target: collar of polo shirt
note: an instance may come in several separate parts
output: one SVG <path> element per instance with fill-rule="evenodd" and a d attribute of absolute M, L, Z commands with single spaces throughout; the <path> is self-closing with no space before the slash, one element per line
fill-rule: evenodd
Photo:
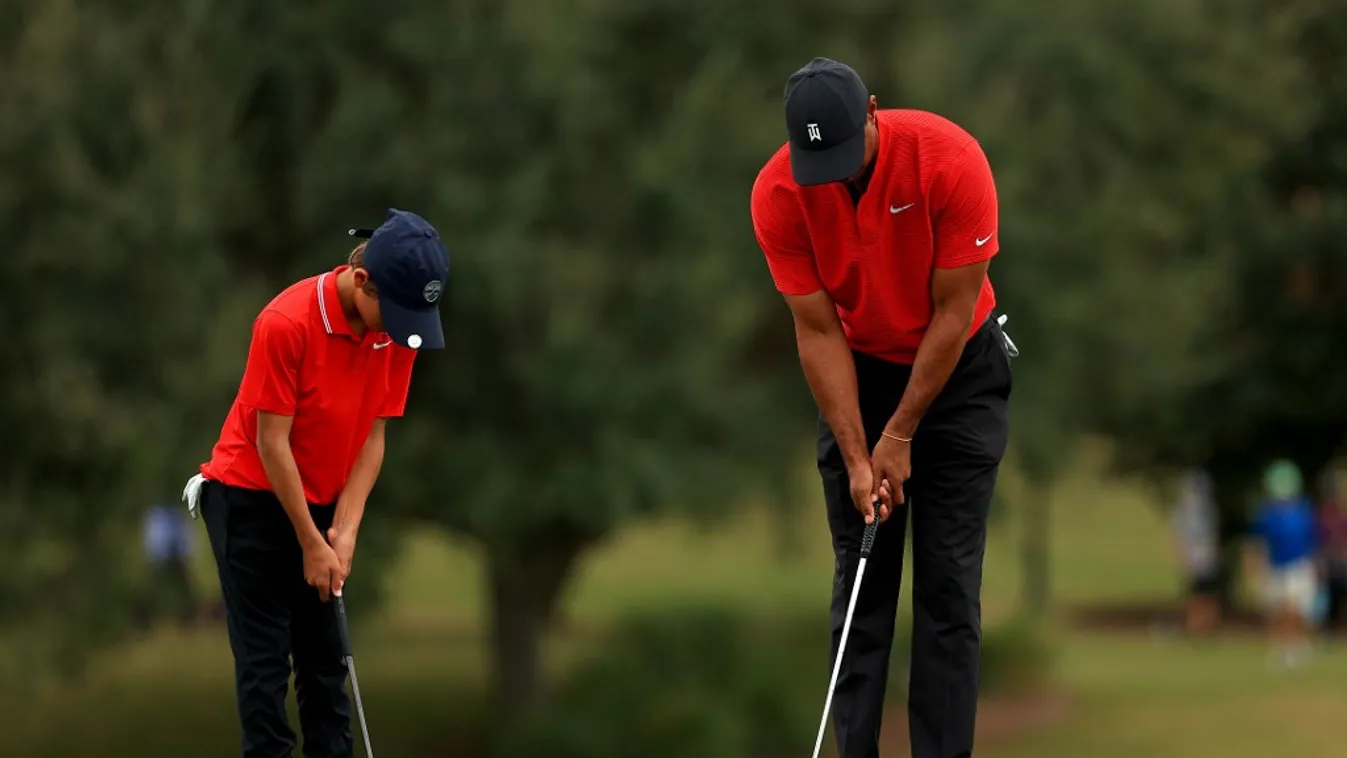
<path fill-rule="evenodd" d="M 316 285 L 319 313 L 326 333 L 331 336 L 344 336 L 357 341 L 363 341 L 352 330 L 341 307 L 337 284 L 337 276 L 350 266 L 342 265 L 332 271 L 321 274 Z M 366 338 L 374 337 L 385 340 L 386 336 L 384 332 L 374 333 L 367 333 Z"/>

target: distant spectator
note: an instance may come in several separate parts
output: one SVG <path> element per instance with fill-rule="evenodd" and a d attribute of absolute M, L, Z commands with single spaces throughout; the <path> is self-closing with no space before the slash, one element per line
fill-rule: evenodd
<path fill-rule="evenodd" d="M 1262 549 L 1263 575 L 1273 659 L 1290 667 L 1302 665 L 1309 656 L 1309 629 L 1317 597 L 1317 576 L 1316 557 L 1318 537 L 1318 525 L 1313 504 L 1304 494 L 1301 474 L 1293 462 L 1276 461 L 1267 470 L 1264 481 L 1265 496 L 1251 523 L 1251 534 Z"/>
<path fill-rule="evenodd" d="M 1347 620 L 1347 512 L 1344 508 L 1337 473 L 1330 468 L 1320 480 L 1318 506 L 1320 530 L 1320 552 L 1327 606 L 1325 616 L 1326 625 L 1335 628 L 1341 628 Z"/>
<path fill-rule="evenodd" d="M 1222 578 L 1219 537 L 1219 518 L 1211 477 L 1202 469 L 1191 469 L 1184 474 L 1173 517 L 1177 550 L 1186 573 L 1186 598 L 1184 625 L 1188 633 L 1203 634 L 1212 632 L 1220 622 L 1220 605 L 1219 596 Z"/>
<path fill-rule="evenodd" d="M 195 615 L 196 599 L 190 572 L 190 560 L 193 547 L 187 518 L 181 506 L 156 505 L 148 509 L 145 515 L 143 530 L 145 554 L 151 571 L 150 597 L 148 601 L 147 617 L 167 615 L 182 623 L 190 622 Z"/>

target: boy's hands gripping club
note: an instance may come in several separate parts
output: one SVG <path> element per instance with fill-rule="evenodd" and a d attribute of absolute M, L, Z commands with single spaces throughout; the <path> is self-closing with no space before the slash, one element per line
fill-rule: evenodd
<path fill-rule="evenodd" d="M 304 547 L 303 554 L 304 573 L 306 582 L 317 590 L 322 601 L 327 603 L 333 595 L 339 595 L 347 573 L 343 566 L 338 554 L 330 544 L 320 540 Z"/>
<path fill-rule="evenodd" d="M 336 553 L 341 564 L 343 580 L 350 575 L 356 543 L 356 538 L 354 532 L 350 530 L 340 530 L 335 527 L 328 529 L 327 536 L 328 542 Z"/>
<path fill-rule="evenodd" d="M 349 575 L 355 547 L 355 538 L 353 534 L 332 528 L 327 531 L 327 541 L 314 543 L 304 548 L 304 569 L 306 582 L 318 591 L 321 599 L 326 603 L 333 597 L 339 598 L 346 579 Z"/>

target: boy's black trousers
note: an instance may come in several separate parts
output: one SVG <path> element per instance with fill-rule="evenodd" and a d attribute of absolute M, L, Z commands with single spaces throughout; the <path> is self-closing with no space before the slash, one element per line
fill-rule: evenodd
<path fill-rule="evenodd" d="M 334 606 L 321 600 L 316 589 L 305 583 L 302 550 L 285 510 L 273 493 L 207 482 L 203 485 L 200 508 L 215 555 L 227 618 L 228 634 L 235 661 L 237 706 L 242 727 L 242 758 L 291 758 L 296 742 L 286 714 L 286 697 L 293 667 L 305 758 L 351 758 L 353 746 L 340 633 Z M 333 506 L 309 506 L 317 529 L 325 535 L 333 520 Z"/>

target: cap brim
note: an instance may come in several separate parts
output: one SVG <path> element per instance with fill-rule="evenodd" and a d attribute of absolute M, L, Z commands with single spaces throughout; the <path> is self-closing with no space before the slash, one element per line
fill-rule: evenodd
<path fill-rule="evenodd" d="M 405 347 L 422 350 L 442 349 L 444 345 L 444 336 L 438 306 L 427 309 L 409 309 L 398 305 L 386 297 L 380 300 L 380 310 L 385 330 L 395 342 Z M 418 344 L 413 345 L 413 336 L 419 340 Z"/>
<path fill-rule="evenodd" d="M 793 179 L 798 185 L 805 186 L 818 185 L 843 181 L 858 173 L 865 165 L 865 130 L 861 129 L 858 133 L 846 142 L 822 151 L 802 150 L 792 142 L 790 146 L 790 160 Z"/>

